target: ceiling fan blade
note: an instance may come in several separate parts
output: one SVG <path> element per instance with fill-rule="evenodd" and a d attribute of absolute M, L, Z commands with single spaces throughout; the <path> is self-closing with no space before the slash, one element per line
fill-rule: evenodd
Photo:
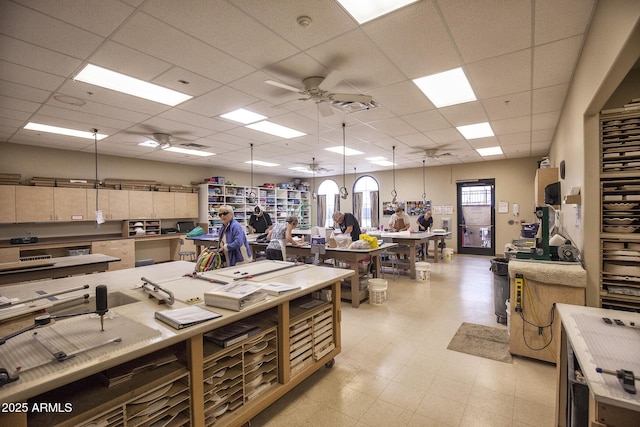
<path fill-rule="evenodd" d="M 265 80 L 265 83 L 287 90 L 298 93 L 303 94 L 304 94 L 304 91 L 298 88 L 279 82 L 271 80 Z"/>
<path fill-rule="evenodd" d="M 316 104 L 320 113 L 323 117 L 327 117 L 333 114 L 332 108 L 327 104 L 323 102 L 320 102 Z"/>
<path fill-rule="evenodd" d="M 319 89 L 326 91 L 330 90 L 343 80 L 342 74 L 336 70 L 332 70 L 322 81 L 318 86 Z"/>

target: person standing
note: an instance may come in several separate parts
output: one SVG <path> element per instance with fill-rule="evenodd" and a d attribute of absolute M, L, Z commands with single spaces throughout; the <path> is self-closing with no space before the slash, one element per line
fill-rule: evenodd
<path fill-rule="evenodd" d="M 235 220 L 234 215 L 233 208 L 227 205 L 219 206 L 218 215 L 223 225 L 219 234 L 219 242 L 218 251 L 223 258 L 227 266 L 232 266 L 247 263 L 252 261 L 252 256 L 250 247 L 244 230 L 241 224 Z"/>
<path fill-rule="evenodd" d="M 251 233 L 261 233 L 259 234 L 268 233 L 273 228 L 272 221 L 270 215 L 263 210 L 260 206 L 256 206 L 253 213 L 251 215 L 248 223 L 248 227 Z"/>
<path fill-rule="evenodd" d="M 418 230 L 421 231 L 430 231 L 433 225 L 433 220 L 431 211 L 426 211 L 424 214 L 419 216 L 416 222 L 418 225 Z"/>
<path fill-rule="evenodd" d="M 395 207 L 395 213 L 391 217 L 389 223 L 389 227 L 391 231 L 397 232 L 401 231 L 405 231 L 409 229 L 411 225 L 410 222 L 410 217 L 405 213 L 403 208 L 399 206 Z"/>
<path fill-rule="evenodd" d="M 292 238 L 292 230 L 298 225 L 298 218 L 294 216 L 288 216 L 285 223 L 279 223 L 274 226 L 272 230 L 268 232 L 267 237 L 269 241 L 266 251 L 266 258 L 270 260 L 279 260 L 283 261 L 285 257 L 284 253 L 286 250 L 286 245 L 290 244 L 294 246 L 302 246 Z M 283 250 L 283 245 L 285 246 L 284 251 Z"/>
<path fill-rule="evenodd" d="M 349 213 L 343 213 L 339 211 L 333 212 L 332 218 L 335 224 L 338 224 L 340 229 L 343 234 L 350 234 L 352 241 L 358 241 L 361 233 L 360 225 L 358 221 L 353 214 Z"/>

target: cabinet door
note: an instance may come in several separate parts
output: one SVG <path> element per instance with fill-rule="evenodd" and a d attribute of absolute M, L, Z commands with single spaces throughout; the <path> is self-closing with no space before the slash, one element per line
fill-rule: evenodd
<path fill-rule="evenodd" d="M 52 221 L 54 218 L 54 204 L 53 187 L 17 186 L 16 187 L 16 222 L 25 222 Z"/>
<path fill-rule="evenodd" d="M 103 212 L 103 217 L 105 220 L 112 219 L 108 216 L 110 212 L 109 205 L 109 192 L 113 190 L 98 189 L 98 209 Z M 96 220 L 96 189 L 87 189 L 87 218 L 92 221 Z M 127 213 L 128 211 L 128 196 L 127 198 Z"/>
<path fill-rule="evenodd" d="M 175 218 L 198 218 L 199 214 L 198 199 L 198 193 L 174 193 L 175 197 Z"/>
<path fill-rule="evenodd" d="M 137 191 L 129 191 L 129 217 L 142 219 L 147 218 L 154 218 L 153 199 L 153 192 Z"/>
<path fill-rule="evenodd" d="M 536 170 L 536 176 L 534 184 L 535 196 L 535 200 L 536 206 L 545 206 L 544 197 L 544 190 L 546 186 L 559 181 L 559 175 L 558 168 L 543 168 Z"/>
<path fill-rule="evenodd" d="M 19 262 L 20 260 L 20 252 L 19 247 L 15 247 L 5 248 L 0 248 L 0 263 Z"/>
<path fill-rule="evenodd" d="M 108 192 L 108 212 L 107 219 L 112 220 L 121 220 L 130 218 L 130 212 L 129 195 L 130 191 L 124 190 L 102 190 Z"/>
<path fill-rule="evenodd" d="M 15 186 L 7 185 L 2 185 L 0 188 L 0 223 L 12 223 L 16 222 L 16 197 Z"/>
<path fill-rule="evenodd" d="M 117 257 L 121 259 L 119 262 L 115 262 L 109 263 L 109 271 L 131 268 L 135 267 L 135 243 L 133 239 L 119 239 L 115 240 L 99 241 L 92 243 L 91 250 L 92 253 L 97 253 Z"/>
<path fill-rule="evenodd" d="M 54 198 L 54 217 L 56 221 L 82 221 L 87 220 L 87 190 L 84 188 L 71 188 L 55 187 L 53 192 Z"/>
<path fill-rule="evenodd" d="M 153 206 L 153 218 L 165 219 L 174 218 L 176 217 L 175 212 L 175 193 L 167 192 L 152 192 Z"/>

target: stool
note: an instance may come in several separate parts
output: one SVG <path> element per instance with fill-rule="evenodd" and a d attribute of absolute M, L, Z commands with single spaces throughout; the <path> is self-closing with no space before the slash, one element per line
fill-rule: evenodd
<path fill-rule="evenodd" d="M 196 255 L 195 251 L 184 251 L 180 250 L 178 253 L 180 260 L 196 261 Z M 184 239 L 179 239 L 180 247 L 181 249 L 184 244 Z"/>

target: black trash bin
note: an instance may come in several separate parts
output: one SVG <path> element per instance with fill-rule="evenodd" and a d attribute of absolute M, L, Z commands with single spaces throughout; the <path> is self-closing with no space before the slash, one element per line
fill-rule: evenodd
<path fill-rule="evenodd" d="M 494 258 L 491 262 L 490 270 L 494 273 L 494 307 L 497 318 L 497 322 L 503 324 L 507 324 L 506 301 L 510 295 L 510 284 L 508 274 L 508 265 L 509 259 L 505 258 Z"/>

